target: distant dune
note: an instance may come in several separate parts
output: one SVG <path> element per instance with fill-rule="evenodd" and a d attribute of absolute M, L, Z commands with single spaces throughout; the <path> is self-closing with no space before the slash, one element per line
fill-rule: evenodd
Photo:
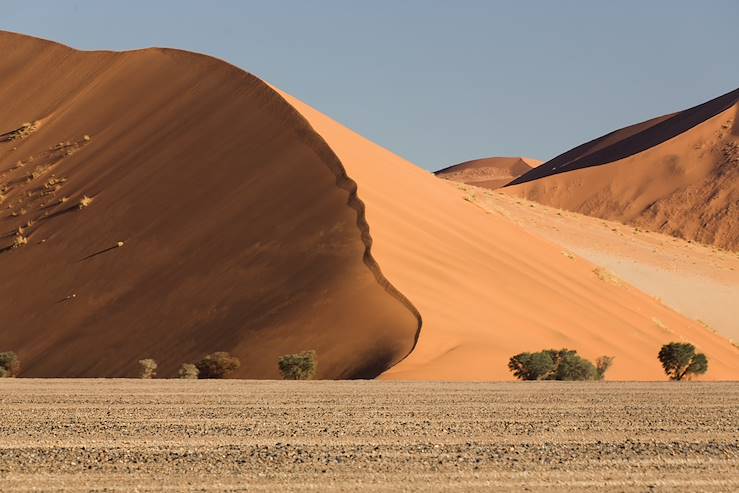
<path fill-rule="evenodd" d="M 616 131 L 570 150 L 515 179 L 505 190 L 509 193 L 552 206 L 625 223 L 735 251 L 739 249 L 739 122 L 737 116 L 739 93 L 739 89 L 688 110 L 657 118 Z"/>
<path fill-rule="evenodd" d="M 616 282 L 588 262 L 563 255 L 560 248 L 477 206 L 468 194 L 361 137 L 317 111 L 244 72 L 214 58 L 174 50 L 152 49 L 124 53 L 76 51 L 50 42 L 7 33 L 0 34 L 0 108 L 0 182 L 3 186 L 0 303 L 0 350 L 18 350 L 25 367 L 23 376 L 132 376 L 141 357 L 158 359 L 162 376 L 173 376 L 179 364 L 216 350 L 233 351 L 243 362 L 237 377 L 275 378 L 278 354 L 316 348 L 321 378 L 381 378 L 447 380 L 512 379 L 505 365 L 514 352 L 567 346 L 590 358 L 608 354 L 617 357 L 609 379 L 665 379 L 655 355 L 663 342 L 690 340 L 711 359 L 707 379 L 739 379 L 739 351 L 726 340 L 624 283 Z"/>
<path fill-rule="evenodd" d="M 473 160 L 450 166 L 434 172 L 439 177 L 490 189 L 497 189 L 531 170 L 543 162 L 529 158 L 515 157 L 490 157 L 486 158 Z"/>

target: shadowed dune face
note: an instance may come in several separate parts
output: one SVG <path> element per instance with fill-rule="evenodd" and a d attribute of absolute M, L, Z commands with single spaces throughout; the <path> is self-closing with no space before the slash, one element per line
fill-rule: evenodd
<path fill-rule="evenodd" d="M 528 158 L 512 157 L 489 157 L 465 162 L 445 168 L 435 172 L 437 176 L 454 181 L 460 182 L 494 190 L 503 186 L 518 177 L 526 173 L 542 163 L 540 161 Z"/>
<path fill-rule="evenodd" d="M 731 250 L 739 250 L 739 133 L 737 128 L 738 89 L 718 98 L 682 112 L 653 119 L 612 133 L 567 152 L 516 179 L 505 190 L 509 193 L 556 207 L 625 223 Z"/>
<path fill-rule="evenodd" d="M 332 153 L 292 107 L 263 82 L 216 59 L 178 51 L 154 49 L 128 53 L 78 52 L 56 44 L 0 32 L 0 134 L 0 184 L 2 191 L 0 254 L 0 350 L 17 350 L 24 365 L 23 376 L 133 376 L 140 358 L 156 358 L 161 376 L 173 376 L 181 363 L 192 362 L 208 352 L 223 350 L 236 354 L 243 363 L 236 376 L 255 378 L 277 377 L 277 355 L 309 349 L 318 351 L 320 378 L 374 377 L 406 356 L 413 347 L 419 324 L 416 313 L 392 292 L 369 252 L 370 237 L 354 184 L 332 160 Z M 24 246 L 9 248 L 20 235 L 28 240 Z M 94 199 L 86 208 L 78 205 L 84 195 Z"/>
<path fill-rule="evenodd" d="M 382 375 L 385 379 L 450 380 L 511 380 L 506 364 L 512 354 L 552 347 L 574 348 L 590 359 L 609 354 L 617 359 L 607 378 L 617 380 L 664 380 L 664 375 L 656 356 L 661 345 L 673 340 L 689 340 L 702 349 L 711 360 L 711 369 L 706 379 L 739 379 L 739 350 L 728 341 L 624 283 L 613 280 L 586 261 L 564 255 L 560 247 L 529 234 L 500 215 L 494 215 L 475 205 L 475 199 L 459 191 L 457 185 L 441 180 L 358 135 L 296 99 L 285 95 L 335 151 L 351 177 L 357 182 L 374 238 L 373 254 L 395 286 L 409 298 L 424 317 L 419 342 L 410 356 Z"/>

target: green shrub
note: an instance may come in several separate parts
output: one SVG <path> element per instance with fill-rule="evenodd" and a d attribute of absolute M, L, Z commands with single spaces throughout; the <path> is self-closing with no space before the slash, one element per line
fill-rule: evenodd
<path fill-rule="evenodd" d="M 284 380 L 305 380 L 310 379 L 314 376 L 317 367 L 316 356 L 316 352 L 312 350 L 300 353 L 284 355 L 278 359 L 278 366 Z"/>
<path fill-rule="evenodd" d="M 557 352 L 555 359 L 556 369 L 551 379 L 556 380 L 571 381 L 597 380 L 597 371 L 595 366 L 589 361 L 580 356 L 574 351 L 564 349 Z"/>
<path fill-rule="evenodd" d="M 155 360 L 148 358 L 139 360 L 140 370 L 139 377 L 142 379 L 151 379 L 155 377 L 158 366 Z"/>
<path fill-rule="evenodd" d="M 579 356 L 574 350 L 563 349 L 557 350 L 551 349 L 533 353 L 520 353 L 510 358 L 508 366 L 516 378 L 523 380 L 596 380 L 598 375 L 596 367 L 589 361 Z"/>
<path fill-rule="evenodd" d="M 549 352 L 543 352 L 531 353 L 527 352 L 518 354 L 510 358 L 508 366 L 516 378 L 523 380 L 537 380 L 544 379 L 554 371 L 555 365 Z"/>
<path fill-rule="evenodd" d="M 202 359 L 194 364 L 199 372 L 199 378 L 204 379 L 222 379 L 240 367 L 240 361 L 235 357 L 226 352 L 217 352 L 207 355 Z"/>
<path fill-rule="evenodd" d="M 658 358 L 662 364 L 665 372 L 671 380 L 679 381 L 687 378 L 688 379 L 694 375 L 703 374 L 707 372 L 708 368 L 708 360 L 704 354 L 695 352 L 695 347 L 689 343 L 685 343 L 671 342 L 671 343 L 663 345 L 658 354 Z"/>
<path fill-rule="evenodd" d="M 607 371 L 613 364 L 614 357 L 610 356 L 601 356 L 596 359 L 597 380 L 603 380 Z"/>
<path fill-rule="evenodd" d="M 185 363 L 180 367 L 178 374 L 180 379 L 199 379 L 199 371 L 198 367 L 194 364 L 189 363 Z"/>
<path fill-rule="evenodd" d="M 3 372 L 0 372 L 0 376 L 5 378 L 10 377 L 16 377 L 20 372 L 20 361 L 15 353 L 11 351 L 0 353 L 0 369 Z"/>

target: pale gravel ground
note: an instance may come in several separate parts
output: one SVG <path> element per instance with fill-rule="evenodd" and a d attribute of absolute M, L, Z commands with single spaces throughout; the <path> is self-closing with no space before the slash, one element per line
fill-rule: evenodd
<path fill-rule="evenodd" d="M 544 491 L 739 491 L 739 383 L 461 383 L 81 380 L 0 379 L 0 491 L 137 491 L 263 491 L 446 491 L 535 490 Z"/>

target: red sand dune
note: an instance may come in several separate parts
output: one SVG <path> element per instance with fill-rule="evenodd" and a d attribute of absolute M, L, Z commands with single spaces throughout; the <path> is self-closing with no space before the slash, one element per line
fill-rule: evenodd
<path fill-rule="evenodd" d="M 512 181 L 506 192 L 555 207 L 613 220 L 732 250 L 739 250 L 739 123 L 737 119 L 739 88 L 720 97 L 690 109 L 657 118 L 616 131 L 575 148 L 547 162 Z"/>
<path fill-rule="evenodd" d="M 320 354 L 319 376 L 325 378 L 374 377 L 402 359 L 413 347 L 419 325 L 416 310 L 385 281 L 371 255 L 368 228 L 353 184 L 327 147 L 295 110 L 262 81 L 216 59 L 175 50 L 153 49 L 124 53 L 75 51 L 61 45 L 8 33 L 0 33 L 0 129 L 13 130 L 24 122 L 39 121 L 38 128 L 25 138 L 0 142 L 0 185 L 3 190 L 0 249 L 11 245 L 20 226 L 29 244 L 0 253 L 0 314 L 0 350 L 17 350 L 24 365 L 23 376 L 133 376 L 140 358 L 151 357 L 159 361 L 161 376 L 173 376 L 181 363 L 192 361 L 209 352 L 226 349 L 242 359 L 238 377 L 277 377 L 278 355 L 313 348 Z M 95 198 L 87 208 L 77 208 L 83 194 Z"/>
<path fill-rule="evenodd" d="M 655 355 L 663 342 L 688 339 L 708 355 L 712 364 L 707 379 L 739 379 L 739 351 L 729 342 L 627 285 L 612 283 L 587 262 L 562 255 L 559 248 L 468 202 L 460 191 L 250 75 L 213 58 L 172 50 L 152 49 L 126 53 L 78 52 L 56 44 L 12 34 L 0 34 L 1 127 L 13 132 L 24 122 L 39 123 L 7 135 L 0 145 L 0 182 L 4 186 L 3 245 L 11 247 L 20 226 L 28 244 L 0 252 L 0 311 L 3 315 L 0 350 L 16 349 L 25 363 L 25 376 L 131 376 L 139 358 L 152 357 L 160 362 L 163 376 L 172 376 L 178 365 L 213 350 L 230 350 L 242 359 L 241 377 L 275 377 L 278 354 L 317 348 L 321 378 L 372 377 L 444 380 L 511 379 L 505 363 L 514 352 L 568 346 L 591 358 L 604 354 L 616 356 L 611 379 L 664 379 Z M 95 199 L 88 207 L 77 207 L 84 194 Z"/>
<path fill-rule="evenodd" d="M 434 173 L 442 178 L 490 189 L 497 189 L 541 164 L 541 161 L 528 158 L 516 157 L 490 157 L 468 161 L 441 169 Z"/>

